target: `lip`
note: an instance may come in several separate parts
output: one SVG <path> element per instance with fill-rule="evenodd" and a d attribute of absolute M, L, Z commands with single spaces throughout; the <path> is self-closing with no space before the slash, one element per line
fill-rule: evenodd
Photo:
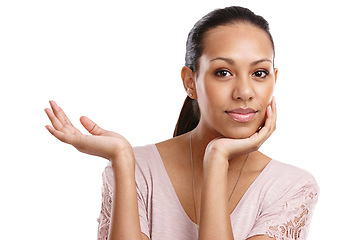
<path fill-rule="evenodd" d="M 227 115 L 233 120 L 237 122 L 242 122 L 242 123 L 251 121 L 254 118 L 257 111 L 251 108 L 238 108 L 230 111 L 226 111 Z"/>

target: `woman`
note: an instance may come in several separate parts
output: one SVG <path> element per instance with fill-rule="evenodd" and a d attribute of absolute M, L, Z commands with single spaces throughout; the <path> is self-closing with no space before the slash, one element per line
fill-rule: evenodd
<path fill-rule="evenodd" d="M 305 171 L 271 159 L 258 151 L 263 142 L 267 140 L 276 128 L 276 106 L 273 93 L 278 71 L 274 66 L 274 45 L 266 20 L 247 9 L 239 7 L 231 7 L 211 12 L 195 24 L 188 37 L 187 43 L 186 62 L 181 72 L 184 87 L 188 95 L 182 110 L 172 139 L 156 144 L 134 148 L 120 135 L 103 129 L 85 116 L 80 119 L 82 124 L 92 135 L 82 135 L 72 124 L 60 107 L 54 102 L 50 102 L 52 110 L 45 110 L 53 126 L 45 126 L 50 133 L 63 142 L 71 144 L 82 152 L 111 160 L 104 172 L 103 202 L 99 223 L 99 239 L 244 239 L 255 240 L 278 239 L 305 239 L 318 194 L 318 187 L 313 177 Z"/>

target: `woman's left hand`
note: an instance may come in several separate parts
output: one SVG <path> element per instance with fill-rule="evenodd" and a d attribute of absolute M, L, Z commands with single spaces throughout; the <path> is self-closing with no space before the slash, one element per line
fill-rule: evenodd
<path fill-rule="evenodd" d="M 209 154 L 214 154 L 217 156 L 223 157 L 228 160 L 240 155 L 242 155 L 258 150 L 263 143 L 269 138 L 276 128 L 276 120 L 277 116 L 276 105 L 274 97 L 266 110 L 266 119 L 264 125 L 261 130 L 255 133 L 248 138 L 244 139 L 240 139 L 220 138 L 215 139 L 209 143 L 206 149 L 205 156 Z"/>

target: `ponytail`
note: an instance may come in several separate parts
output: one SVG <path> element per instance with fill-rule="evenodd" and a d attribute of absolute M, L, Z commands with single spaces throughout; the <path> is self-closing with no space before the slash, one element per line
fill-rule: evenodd
<path fill-rule="evenodd" d="M 198 125 L 200 118 L 200 111 L 198 105 L 197 100 L 191 99 L 191 98 L 187 96 L 184 103 L 179 116 L 174 132 L 173 137 L 179 136 L 192 130 Z"/>

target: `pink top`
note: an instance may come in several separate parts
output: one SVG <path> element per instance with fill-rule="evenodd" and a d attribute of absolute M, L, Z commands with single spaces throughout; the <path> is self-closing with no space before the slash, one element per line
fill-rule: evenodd
<path fill-rule="evenodd" d="M 306 239 L 311 217 L 318 197 L 318 186 L 312 175 L 305 171 L 295 167 L 272 159 L 249 188 L 231 214 L 231 222 L 235 240 L 243 240 L 256 235 L 267 235 L 278 240 L 302 240 Z M 198 236 L 197 228 L 183 209 L 178 198 L 155 145 L 134 148 L 136 163 L 135 175 L 137 187 L 139 212 L 141 231 L 153 240 L 167 239 L 176 240 L 195 240 Z M 111 214 L 112 193 L 114 181 L 112 168 L 110 163 L 105 169 L 103 175 L 102 204 L 99 220 L 98 240 L 106 240 L 108 236 Z"/>

